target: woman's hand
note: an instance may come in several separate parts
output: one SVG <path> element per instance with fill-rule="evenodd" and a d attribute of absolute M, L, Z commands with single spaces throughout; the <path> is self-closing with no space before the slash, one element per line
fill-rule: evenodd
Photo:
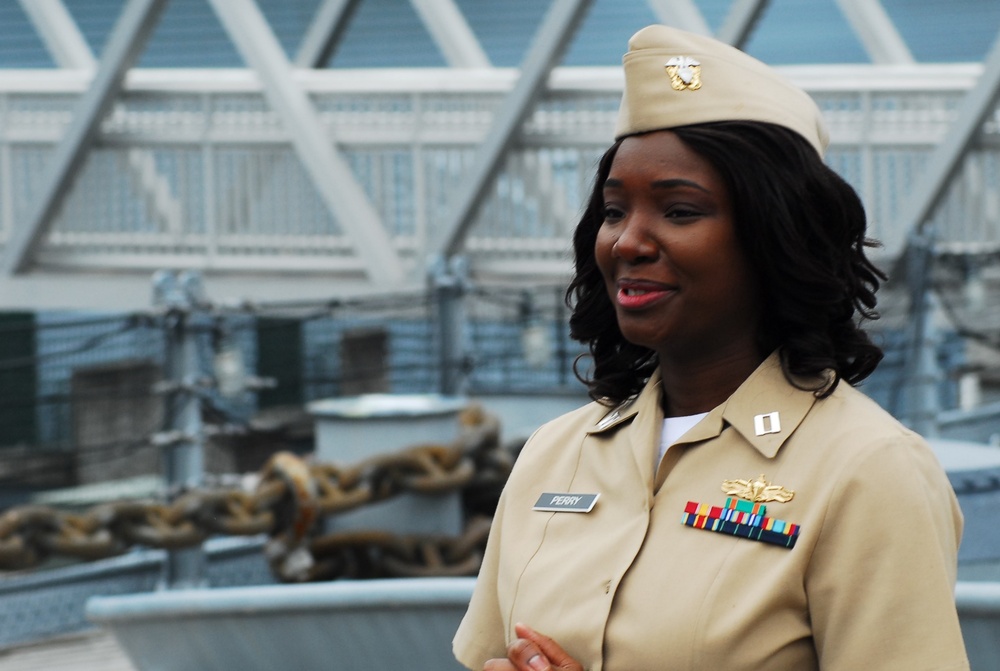
<path fill-rule="evenodd" d="M 518 638 L 507 647 L 507 659 L 491 659 L 486 662 L 483 671 L 583 671 L 582 666 L 565 652 L 554 640 L 537 632 L 523 624 L 517 624 L 514 629 Z"/>

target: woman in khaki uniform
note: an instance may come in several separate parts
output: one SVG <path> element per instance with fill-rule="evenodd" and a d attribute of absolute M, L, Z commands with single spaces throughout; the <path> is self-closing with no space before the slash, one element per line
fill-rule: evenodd
<path fill-rule="evenodd" d="M 541 427 L 524 447 L 501 499 L 475 593 L 454 642 L 455 656 L 469 668 L 502 671 L 807 670 L 968 669 L 952 593 L 962 518 L 947 480 L 925 443 L 852 387 L 869 375 L 883 355 L 857 324 L 874 316 L 875 292 L 884 276 L 866 259 L 865 215 L 855 192 L 821 162 L 827 139 L 816 104 L 760 62 L 711 39 L 655 25 L 634 35 L 624 61 L 626 85 L 615 141 L 599 166 L 594 192 L 575 234 L 576 273 L 570 288 L 572 334 L 589 345 L 594 360 L 587 383 L 596 402 Z"/>

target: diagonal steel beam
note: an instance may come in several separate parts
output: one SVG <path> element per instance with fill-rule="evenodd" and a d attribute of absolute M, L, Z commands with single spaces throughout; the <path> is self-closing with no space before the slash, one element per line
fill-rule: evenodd
<path fill-rule="evenodd" d="M 333 146 L 320 119 L 307 95 L 295 82 L 293 68 L 254 0 L 208 0 L 223 26 L 245 61 L 261 79 L 268 102 L 281 117 L 291 137 L 295 150 L 320 196 L 339 224 L 349 235 L 370 279 L 377 284 L 394 284 L 403 280 L 404 272 L 400 259 L 378 215 L 349 166 Z"/>
<path fill-rule="evenodd" d="M 648 4 L 656 15 L 659 22 L 694 33 L 707 36 L 713 34 L 703 15 L 693 0 L 647 0 Z"/>
<path fill-rule="evenodd" d="M 957 171 L 962 160 L 987 118 L 994 110 L 994 104 L 1000 92 L 1000 32 L 994 42 L 984 61 L 984 69 L 974 88 L 969 91 L 958 106 L 956 118 L 943 140 L 932 152 L 922 173 L 911 192 L 913 197 L 905 199 L 900 215 L 898 230 L 920 232 L 940 201 L 945 190 Z M 893 258 L 901 250 L 888 250 Z"/>
<path fill-rule="evenodd" d="M 29 18 L 56 64 L 60 68 L 92 70 L 96 68 L 97 63 L 88 44 L 61 0 L 20 0 L 20 5 Z"/>
<path fill-rule="evenodd" d="M 313 19 L 303 39 L 295 59 L 295 66 L 303 68 L 318 68 L 323 66 L 334 51 L 348 24 L 353 13 L 361 0 L 324 0 Z M 32 0 L 22 0 L 28 2 Z"/>
<path fill-rule="evenodd" d="M 62 68 L 92 70 L 96 68 L 96 61 L 85 39 L 61 0 L 21 0 L 22 5 L 58 66 Z M 164 224 L 168 231 L 179 232 L 182 227 L 181 205 L 170 189 L 168 181 L 158 171 L 151 151 L 136 148 L 127 150 L 127 166 L 135 178 L 133 182 L 148 205 Z"/>
<path fill-rule="evenodd" d="M 539 95 L 546 86 L 549 73 L 560 59 L 593 0 L 554 0 L 535 36 L 521 67 L 521 76 L 496 113 L 492 126 L 478 150 L 475 163 L 456 199 L 456 204 L 446 225 L 434 236 L 435 244 L 431 246 L 430 252 L 446 258 L 458 254 L 474 218 L 501 166 L 505 153 Z"/>
<path fill-rule="evenodd" d="M 752 33 L 767 7 L 769 0 L 734 0 L 722 24 L 716 34 L 716 38 L 739 49 L 744 49 Z"/>
<path fill-rule="evenodd" d="M 3 271 L 8 275 L 26 271 L 34 253 L 67 195 L 75 175 L 99 130 L 100 123 L 120 90 L 125 73 L 140 54 L 168 0 L 129 0 L 112 30 L 89 88 L 78 102 L 71 121 L 50 162 L 48 177 L 39 190 L 36 205 L 23 225 L 12 230 L 2 257 Z"/>
<path fill-rule="evenodd" d="M 911 64 L 915 61 L 905 42 L 879 0 L 836 0 L 837 4 L 874 64 Z"/>
<path fill-rule="evenodd" d="M 913 428 L 927 435 L 934 435 L 937 431 L 936 413 L 939 408 L 934 391 L 934 378 L 939 368 L 933 355 L 933 342 L 929 342 L 933 311 L 933 298 L 930 292 L 929 281 L 934 250 L 934 232 L 927 223 L 988 117 L 994 113 L 996 100 L 1000 92 L 1000 32 L 984 60 L 984 69 L 974 88 L 969 91 L 959 105 L 956 118 L 942 142 L 935 147 L 922 173 L 911 191 L 913 197 L 905 200 L 896 229 L 908 231 L 903 249 L 887 249 L 897 268 L 903 268 L 903 277 L 910 291 L 908 347 L 905 354 L 905 370 L 911 372 L 905 377 L 912 395 L 904 412 Z"/>
<path fill-rule="evenodd" d="M 490 67 L 490 62 L 479 41 L 453 0 L 409 0 L 445 58 L 449 66 L 470 68 L 481 67 Z"/>

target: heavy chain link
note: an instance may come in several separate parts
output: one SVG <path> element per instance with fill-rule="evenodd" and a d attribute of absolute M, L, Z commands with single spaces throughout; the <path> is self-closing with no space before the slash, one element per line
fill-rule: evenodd
<path fill-rule="evenodd" d="M 451 445 L 426 444 L 375 457 L 347 467 L 323 463 L 311 463 L 288 452 L 276 453 L 266 464 L 253 491 L 238 489 L 194 489 L 166 501 L 127 501 L 102 504 L 77 514 L 43 506 L 20 506 L 0 514 L 0 570 L 17 570 L 36 567 L 52 556 L 66 556 L 86 561 L 119 555 L 138 545 L 171 550 L 195 547 L 214 535 L 246 536 L 268 534 L 265 555 L 277 577 L 285 581 L 325 580 L 340 577 L 366 577 L 474 575 L 480 565 L 490 518 L 474 516 L 460 536 L 400 535 L 379 531 L 336 532 L 320 535 L 324 518 L 395 497 L 401 493 L 438 494 L 459 490 L 498 493 L 513 464 L 513 453 L 501 446 L 498 419 L 474 405 L 459 415 L 460 435 Z"/>

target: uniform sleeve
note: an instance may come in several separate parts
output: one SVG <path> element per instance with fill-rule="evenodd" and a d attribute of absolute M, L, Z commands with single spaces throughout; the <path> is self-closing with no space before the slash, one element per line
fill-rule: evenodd
<path fill-rule="evenodd" d="M 868 449 L 841 473 L 830 473 L 837 481 L 805 579 L 810 615 L 821 670 L 838 671 L 905 669 L 909 671 L 969 669 L 954 600 L 958 548 L 963 522 L 954 493 L 929 447 L 916 436 L 903 434 Z"/>
<path fill-rule="evenodd" d="M 480 670 L 487 659 L 506 656 L 505 627 L 501 615 L 498 597 L 498 580 L 500 537 L 506 494 L 502 494 L 491 527 L 483 561 L 468 609 L 453 639 L 453 652 L 457 660 L 469 669 Z"/>

